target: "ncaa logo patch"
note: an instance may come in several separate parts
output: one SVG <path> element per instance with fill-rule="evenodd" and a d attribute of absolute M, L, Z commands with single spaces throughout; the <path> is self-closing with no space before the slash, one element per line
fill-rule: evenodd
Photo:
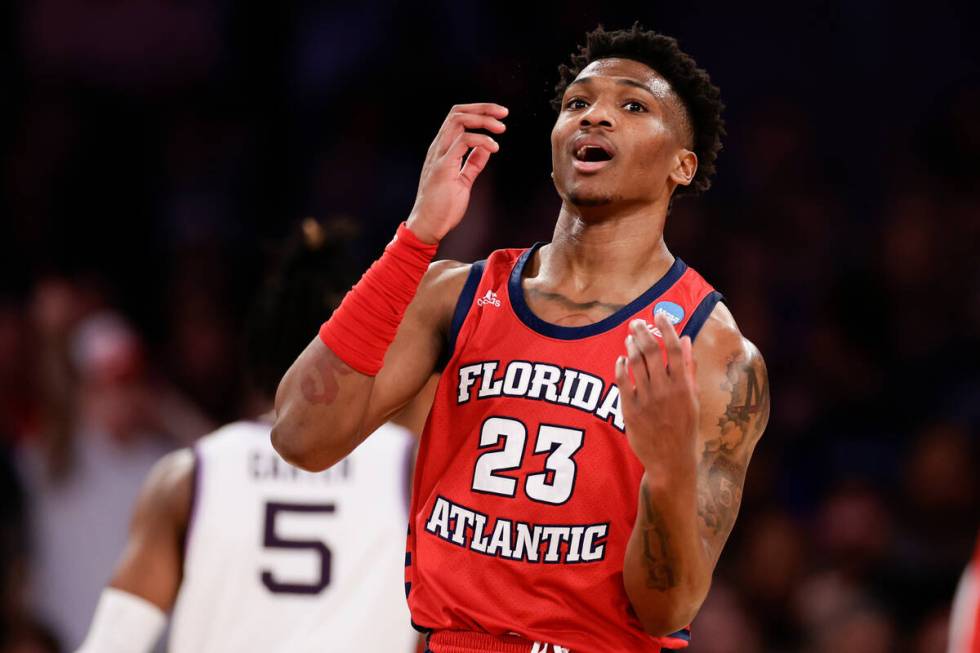
<path fill-rule="evenodd" d="M 666 314 L 672 325 L 676 325 L 683 320 L 685 314 L 683 308 L 679 305 L 673 302 L 667 301 L 661 301 L 656 304 L 654 308 L 653 313 L 655 316 L 662 313 Z"/>

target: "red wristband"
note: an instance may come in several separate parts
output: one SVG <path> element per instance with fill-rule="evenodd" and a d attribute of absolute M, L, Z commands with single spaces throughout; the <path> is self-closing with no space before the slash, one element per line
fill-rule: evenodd
<path fill-rule="evenodd" d="M 328 321 L 321 326 L 319 336 L 322 342 L 350 367 L 365 375 L 375 376 L 381 368 L 386 351 L 394 339 L 400 323 L 439 245 L 422 242 L 403 222 L 398 228 L 395 238 L 387 246 L 384 253 L 369 269 L 347 295 Z"/>

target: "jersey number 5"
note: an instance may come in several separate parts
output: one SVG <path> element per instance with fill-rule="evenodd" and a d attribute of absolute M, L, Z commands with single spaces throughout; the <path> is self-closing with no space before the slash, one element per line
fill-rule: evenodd
<path fill-rule="evenodd" d="M 309 583 L 283 582 L 276 580 L 272 572 L 268 570 L 261 570 L 261 582 L 271 593 L 288 594 L 315 595 L 323 591 L 330 583 L 331 569 L 331 551 L 322 541 L 310 539 L 288 539 L 279 535 L 276 530 L 277 518 L 280 514 L 291 512 L 307 514 L 332 514 L 335 510 L 334 504 L 307 504 L 267 502 L 265 506 L 264 533 L 263 544 L 265 548 L 292 550 L 307 550 L 316 553 L 319 559 L 318 579 Z"/>
<path fill-rule="evenodd" d="M 542 424 L 539 428 L 534 450 L 535 454 L 549 453 L 544 464 L 544 471 L 527 475 L 525 482 L 525 492 L 531 500 L 559 506 L 570 498 L 574 488 L 577 466 L 573 458 L 583 444 L 584 430 L 546 424 Z M 474 491 L 512 497 L 516 495 L 517 479 L 499 473 L 516 470 L 522 466 L 527 436 L 527 427 L 517 419 L 502 417 L 491 417 L 484 421 L 480 435 L 480 448 L 498 447 L 503 439 L 503 446 L 481 454 L 476 462 L 472 486 Z"/>

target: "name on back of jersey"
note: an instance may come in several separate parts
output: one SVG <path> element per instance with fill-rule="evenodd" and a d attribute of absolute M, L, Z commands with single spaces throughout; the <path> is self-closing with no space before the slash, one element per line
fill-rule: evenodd
<path fill-rule="evenodd" d="M 353 472 L 350 458 L 343 459 L 328 469 L 318 472 L 309 472 L 298 468 L 285 461 L 274 452 L 261 449 L 252 450 L 247 458 L 248 478 L 257 481 L 284 481 L 304 483 L 322 483 L 329 484 L 346 481 L 351 479 Z"/>
<path fill-rule="evenodd" d="M 518 360 L 510 361 L 502 373 L 496 374 L 501 361 L 489 360 L 462 365 L 458 371 L 458 384 L 457 405 L 497 397 L 518 397 L 567 406 L 595 415 L 601 421 L 610 423 L 621 432 L 625 432 L 625 425 L 620 406 L 620 392 L 616 384 L 607 384 L 602 378 L 582 370 L 559 366 L 549 363 Z"/>

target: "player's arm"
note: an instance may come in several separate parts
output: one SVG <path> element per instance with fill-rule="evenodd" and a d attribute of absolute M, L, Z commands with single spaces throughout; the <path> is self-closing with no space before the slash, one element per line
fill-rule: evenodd
<path fill-rule="evenodd" d="M 632 341 L 627 343 L 628 357 L 617 364 L 617 374 L 623 393 L 623 406 L 629 440 L 646 469 L 641 485 L 637 516 L 624 563 L 624 584 L 634 608 L 648 633 L 663 636 L 689 625 L 708 593 L 712 574 L 738 512 L 747 465 L 769 417 L 769 395 L 765 364 L 755 346 L 741 336 L 725 306 L 719 305 L 703 328 L 695 350 L 687 337 L 680 340 L 670 322 L 659 315 L 655 323 L 663 334 L 662 347 L 642 324 L 631 329 Z"/>
<path fill-rule="evenodd" d="M 405 227 L 347 297 L 322 330 L 287 371 L 276 393 L 276 419 L 272 431 L 273 446 L 288 462 L 308 470 L 323 470 L 344 457 L 377 427 L 418 393 L 432 374 L 443 347 L 453 308 L 470 267 L 453 262 L 438 262 L 425 269 L 439 241 L 461 221 L 469 201 L 471 186 L 499 146 L 491 137 L 471 130 L 503 133 L 506 107 L 486 103 L 455 106 L 447 117 L 428 150 L 414 206 Z"/>
<path fill-rule="evenodd" d="M 770 397 L 767 369 L 762 355 L 752 342 L 742 336 L 726 306 L 719 303 L 703 328 L 694 351 L 700 397 L 700 427 L 698 433 L 698 513 L 700 533 L 713 566 L 717 563 L 738 514 L 747 468 L 753 452 L 767 425 L 770 412 Z"/>
<path fill-rule="evenodd" d="M 133 512 L 127 542 L 109 585 L 102 594 L 86 639 L 78 653 L 142 653 L 152 650 L 165 624 L 167 614 L 173 607 L 182 579 L 184 540 L 190 516 L 195 462 L 190 449 L 182 449 L 164 457 L 155 465 L 144 483 Z"/>
<path fill-rule="evenodd" d="M 397 333 L 385 355 L 384 364 L 376 376 L 360 373 L 335 354 L 318 336 L 313 339 L 283 377 L 276 395 L 276 419 L 272 432 L 272 442 L 279 454 L 291 464 L 310 470 L 322 470 L 342 459 L 366 437 L 402 408 L 421 391 L 431 376 L 443 348 L 454 304 L 462 289 L 470 266 L 453 261 L 439 261 L 431 265 L 398 328 Z"/>

